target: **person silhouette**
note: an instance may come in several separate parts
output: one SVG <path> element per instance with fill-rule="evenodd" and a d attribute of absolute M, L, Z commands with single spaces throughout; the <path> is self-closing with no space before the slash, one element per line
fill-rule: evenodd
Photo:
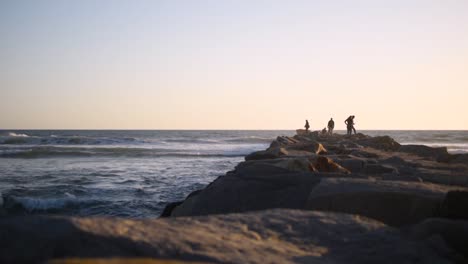
<path fill-rule="evenodd" d="M 356 129 L 354 127 L 354 120 L 355 116 L 353 115 L 349 116 L 344 122 L 347 126 L 347 135 L 351 135 L 352 133 L 353 131 L 355 135 L 356 133 Z"/>
<path fill-rule="evenodd" d="M 307 131 L 308 131 L 310 127 L 309 124 L 308 120 L 306 120 L 305 126 L 304 126 L 306 130 Z"/>
<path fill-rule="evenodd" d="M 334 122 L 332 117 L 329 121 L 327 127 L 328 125 L 328 132 L 331 136 L 332 135 L 334 127 Z"/>

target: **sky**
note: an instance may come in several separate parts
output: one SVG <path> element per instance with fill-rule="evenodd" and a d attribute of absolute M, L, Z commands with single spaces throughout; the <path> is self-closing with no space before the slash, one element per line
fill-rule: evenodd
<path fill-rule="evenodd" d="M 345 129 L 344 119 L 355 114 L 356 129 L 468 129 L 468 1 L 462 0 L 325 1 L 311 0 L 298 1 L 252 0 L 223 1 L 213 0 L 124 1 L 114 0 L 66 0 L 46 1 L 0 0 L 0 129 L 298 129 L 308 119 L 312 129 L 322 129 L 332 116 L 336 124 L 335 129 Z"/>

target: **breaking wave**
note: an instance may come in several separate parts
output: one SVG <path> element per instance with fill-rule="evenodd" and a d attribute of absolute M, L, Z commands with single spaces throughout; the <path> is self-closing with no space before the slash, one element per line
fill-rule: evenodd
<path fill-rule="evenodd" d="M 9 196 L 11 197 L 6 197 L 4 206 L 7 211 L 25 211 L 31 213 L 31 212 L 42 211 L 61 210 L 67 208 L 71 209 L 86 204 L 93 202 L 75 198 L 74 196 L 69 196 L 61 198 L 47 198 L 27 197 L 23 197 Z"/>
<path fill-rule="evenodd" d="M 192 151 L 172 149 L 131 148 L 111 147 L 91 147 L 93 148 L 69 147 L 40 146 L 36 147 L 14 149 L 0 149 L 0 158 L 35 158 L 58 157 L 92 157 L 96 156 L 111 157 L 242 157 L 252 152 L 250 149 L 240 149 L 228 151 L 220 151 L 218 152 L 209 150 L 199 151 Z"/>

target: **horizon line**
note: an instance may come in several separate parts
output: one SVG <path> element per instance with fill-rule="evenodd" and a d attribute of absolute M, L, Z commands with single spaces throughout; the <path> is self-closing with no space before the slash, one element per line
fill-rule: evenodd
<path fill-rule="evenodd" d="M 0 128 L 0 131 L 17 130 L 57 130 L 70 131 L 74 130 L 89 131 L 296 131 L 297 129 L 290 129 L 292 128 L 285 129 L 281 128 L 269 129 L 241 129 L 243 128 L 235 129 L 192 129 L 188 128 L 178 129 L 165 129 L 151 128 L 147 129 L 137 128 Z M 360 131 L 468 131 L 468 129 L 369 129 L 357 129 L 358 133 Z M 334 131 L 346 131 L 346 129 L 334 129 Z M 309 130 L 312 131 L 321 131 L 321 128 L 316 130 Z M 299 129 L 303 128 L 298 128 Z"/>

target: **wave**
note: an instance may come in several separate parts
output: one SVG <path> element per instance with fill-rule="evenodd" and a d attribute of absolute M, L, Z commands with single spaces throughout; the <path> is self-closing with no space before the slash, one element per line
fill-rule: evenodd
<path fill-rule="evenodd" d="M 55 210 L 67 208 L 76 207 L 87 202 L 79 199 L 73 196 L 69 196 L 61 198 L 47 198 L 27 197 L 23 197 L 9 196 L 11 197 L 6 197 L 4 207 L 9 211 L 19 211 L 24 210 L 28 212 L 41 211 Z"/>
<path fill-rule="evenodd" d="M 13 132 L 9 132 L 8 135 L 10 137 L 30 137 L 29 135 L 25 134 L 17 134 Z"/>
<path fill-rule="evenodd" d="M 189 151 L 185 150 L 169 149 L 132 148 L 122 148 L 118 147 L 106 148 L 92 148 L 70 147 L 65 147 L 46 146 L 42 147 L 36 147 L 16 149 L 6 149 L 0 150 L 0 158 L 36 158 L 59 157 L 93 157 L 97 156 L 108 157 L 177 157 L 242 157 L 252 152 L 252 150 L 246 149 L 226 151 L 220 151 L 216 152 L 211 150 L 195 151 L 197 150 Z"/>
<path fill-rule="evenodd" d="M 177 137 L 169 135 L 161 136 L 152 135 L 136 136 L 132 137 L 124 134 L 116 135 L 103 133 L 98 135 L 81 134 L 79 133 L 69 135 L 57 133 L 43 134 L 32 134 L 9 132 L 0 134 L 0 145 L 87 145 L 142 145 L 151 144 L 168 145 L 176 143 L 186 144 L 201 145 L 232 144 L 247 144 L 258 143 L 256 144 L 270 143 L 275 137 L 246 136 L 232 137 L 213 135 L 207 135 L 203 137 L 198 136 L 194 137 L 190 135 Z"/>
<path fill-rule="evenodd" d="M 90 137 L 81 135 L 81 136 L 76 135 L 68 136 L 59 136 L 54 134 L 47 136 L 30 136 L 26 134 L 18 134 L 11 132 L 4 135 L 0 137 L 0 144 L 7 145 L 112 145 L 125 144 L 146 143 L 145 141 L 134 138 L 128 137 Z"/>
<path fill-rule="evenodd" d="M 236 143 L 270 143 L 275 139 L 274 137 L 270 138 L 258 137 L 254 136 L 250 136 L 248 137 L 241 137 L 229 139 L 224 140 L 227 142 Z"/>

